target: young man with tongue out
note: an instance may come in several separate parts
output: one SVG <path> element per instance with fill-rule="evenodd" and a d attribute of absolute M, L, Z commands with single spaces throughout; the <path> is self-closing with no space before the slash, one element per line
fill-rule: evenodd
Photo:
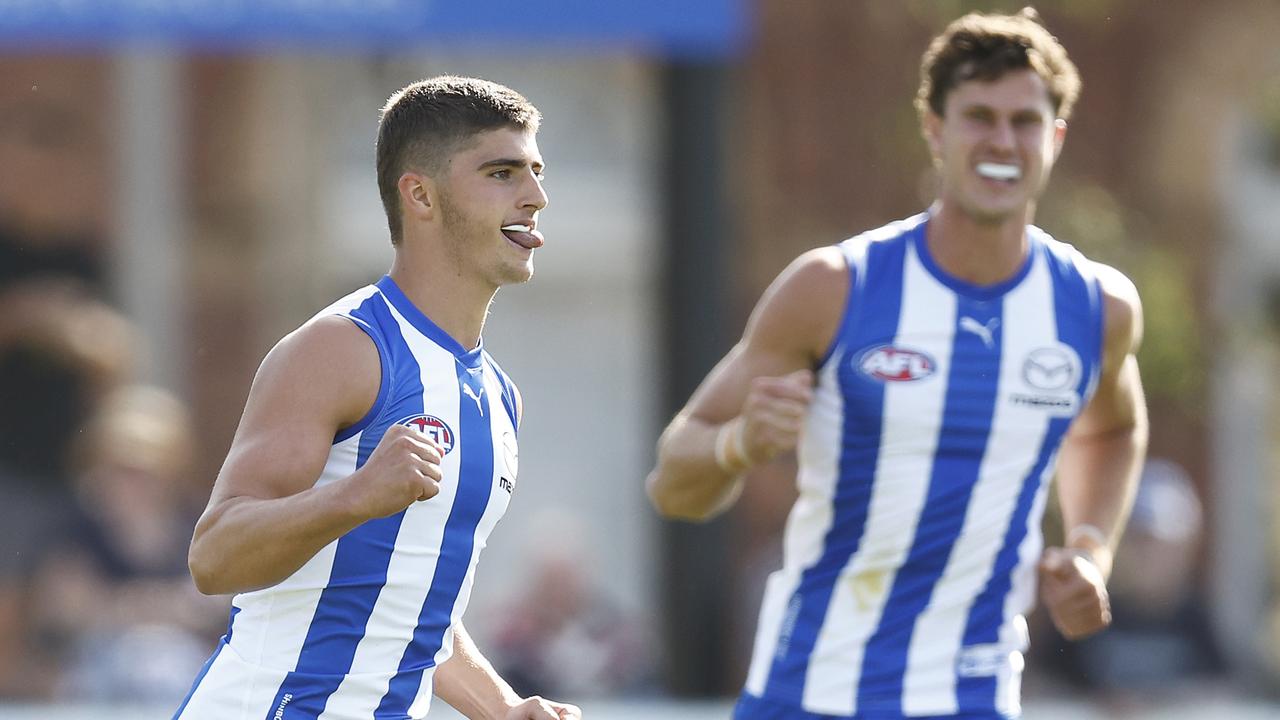
<path fill-rule="evenodd" d="M 1030 10 L 1013 16 L 969 14 L 950 25 L 924 53 L 918 108 L 939 179 L 938 199 L 926 212 L 801 255 L 765 292 L 737 346 L 723 359 L 665 431 L 648 485 L 653 503 L 666 516 L 709 518 L 729 505 L 741 489 L 743 472 L 795 448 L 799 495 L 785 530 L 783 567 L 767 581 L 749 674 L 734 716 L 741 719 L 842 718 L 1008 718 L 1020 715 L 1019 681 L 1027 639 L 1024 615 L 1038 596 L 1063 634 L 1075 639 L 1105 628 L 1110 618 L 1106 585 L 1113 550 L 1127 517 L 1146 438 L 1145 410 L 1134 353 L 1141 333 L 1140 305 L 1131 282 L 1029 224 L 1063 142 L 1080 81 L 1065 52 Z M 1039 525 L 1054 474 L 1067 535 L 1061 546 L 1044 548 Z"/>
<path fill-rule="evenodd" d="M 514 385 L 482 347 L 480 331 L 497 288 L 531 278 L 534 250 L 544 244 L 536 222 L 547 203 L 536 136 L 541 114 L 511 88 L 471 78 L 439 77 L 410 85 L 392 96 L 382 113 L 377 142 L 377 177 L 396 255 L 388 276 L 339 300 L 283 339 L 264 359 L 249 395 L 241 423 L 192 540 L 189 565 L 198 588 L 209 594 L 233 593 L 230 627 L 174 717 L 186 720 L 423 718 L 435 694 L 472 719 L 560 720 L 582 717 L 575 706 L 517 695 L 478 651 L 461 624 L 480 552 L 515 488 L 521 399 Z"/>

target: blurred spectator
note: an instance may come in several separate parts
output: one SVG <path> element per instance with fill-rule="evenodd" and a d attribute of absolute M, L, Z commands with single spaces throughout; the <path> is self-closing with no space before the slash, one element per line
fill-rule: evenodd
<path fill-rule="evenodd" d="M 134 368 L 136 335 L 126 318 L 93 297 L 77 281 L 48 279 L 13 284 L 0 291 L 0 397 L 5 398 L 0 414 L 0 473 L 44 484 L 66 477 L 66 462 L 71 436 L 98 399 L 119 384 Z"/>
<path fill-rule="evenodd" d="M 635 694 L 652 678 L 649 649 L 637 620 L 628 617 L 599 590 L 591 585 L 581 535 L 573 518 L 557 513 L 547 513 L 535 520 L 532 535 L 537 545 L 530 558 L 528 575 L 521 584 L 525 591 L 500 612 L 506 623 L 500 626 L 492 644 L 494 663 L 500 673 L 520 695 L 537 694 L 548 696 L 596 697 Z"/>
<path fill-rule="evenodd" d="M 65 509 L 73 503 L 67 461 L 76 430 L 105 394 L 133 370 L 133 331 L 127 320 L 93 297 L 76 281 L 45 279 L 11 284 L 0 290 L 0 550 L 0 696 L 38 696 L 47 690 L 49 675 L 26 644 L 29 581 L 48 549 L 68 533 L 73 524 Z"/>
<path fill-rule="evenodd" d="M 206 598 L 196 591 L 186 568 L 186 547 L 197 510 L 184 506 L 181 480 L 189 470 L 193 439 L 186 408 L 175 398 L 155 388 L 133 386 L 114 392 L 83 428 L 75 447 L 75 531 L 55 548 L 34 575 L 33 627 L 39 646 L 61 670 L 55 688 L 59 699 L 178 703 L 206 657 L 209 644 L 225 621 L 226 600 Z"/>

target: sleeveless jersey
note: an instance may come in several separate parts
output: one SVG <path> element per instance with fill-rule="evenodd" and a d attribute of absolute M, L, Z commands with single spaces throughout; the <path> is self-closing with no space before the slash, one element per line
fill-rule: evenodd
<path fill-rule="evenodd" d="M 336 436 L 317 486 L 346 477 L 364 464 L 389 426 L 406 423 L 434 437 L 445 450 L 439 494 L 392 516 L 368 521 L 326 546 L 291 576 L 273 587 L 234 596 L 229 627 L 175 718 L 209 720 L 348 720 L 423 718 L 431 701 L 433 672 L 452 653 L 454 624 L 460 620 L 469 597 L 478 558 L 493 527 L 505 511 L 517 474 L 517 408 L 515 387 L 482 347 L 467 352 L 412 304 L 389 277 L 346 297 L 320 313 L 345 316 L 367 333 L 378 349 L 382 377 L 377 400 L 365 418 Z"/>
<path fill-rule="evenodd" d="M 784 537 L 784 565 L 767 582 L 750 669 L 738 718 L 894 718 L 954 715 L 1017 717 L 1026 630 L 1023 614 L 1034 602 L 1036 567 L 1043 543 L 1039 526 L 1059 446 L 1068 426 L 1091 396 L 1098 377 L 1103 334 L 1101 293 L 1091 264 L 1072 248 L 1029 226 L 1029 256 L 1015 276 L 996 286 L 977 287 L 946 275 L 930 258 L 924 238 L 927 213 L 845 240 L 841 245 L 851 271 L 851 290 L 838 333 L 821 367 L 799 450 L 798 499 L 790 514 Z"/>

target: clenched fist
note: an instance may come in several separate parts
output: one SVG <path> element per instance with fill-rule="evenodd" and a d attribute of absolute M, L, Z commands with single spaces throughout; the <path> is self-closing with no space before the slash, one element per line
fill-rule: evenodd
<path fill-rule="evenodd" d="M 547 700 L 537 696 L 532 696 L 509 710 L 505 716 L 504 720 L 582 720 L 582 711 L 576 706 Z"/>
<path fill-rule="evenodd" d="M 778 455 L 796 447 L 808 408 L 813 396 L 814 377 L 810 370 L 803 369 L 781 377 L 757 377 L 752 380 L 741 413 L 724 427 L 718 440 L 717 461 L 727 470 L 741 470 L 771 460 Z"/>
<path fill-rule="evenodd" d="M 1083 638 L 1108 626 L 1111 621 L 1109 596 L 1102 572 L 1086 552 L 1058 547 L 1050 547 L 1044 551 L 1039 566 L 1042 599 L 1055 625 L 1064 637 L 1073 640 Z"/>
<path fill-rule="evenodd" d="M 389 516 L 401 511 L 416 501 L 429 499 L 438 494 L 442 477 L 441 465 L 443 449 L 428 436 L 407 426 L 393 425 L 387 430 L 365 464 L 351 476 L 352 491 L 357 512 L 371 519 Z"/>

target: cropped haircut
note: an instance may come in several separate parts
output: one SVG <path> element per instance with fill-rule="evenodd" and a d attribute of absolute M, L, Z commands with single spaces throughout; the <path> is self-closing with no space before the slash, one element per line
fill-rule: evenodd
<path fill-rule="evenodd" d="M 944 115 L 947 94 L 961 83 L 973 80 L 989 82 L 997 80 L 1007 72 L 1028 69 L 1035 71 L 1045 83 L 1056 117 L 1067 120 L 1080 93 L 1081 83 L 1077 69 L 1058 40 L 1043 25 L 1037 12 L 1028 7 L 1013 15 L 970 13 L 952 22 L 943 33 L 934 38 L 922 58 L 921 81 L 915 103 L 922 117 L 930 110 L 940 117 Z"/>
<path fill-rule="evenodd" d="M 467 146 L 474 136 L 486 131 L 502 128 L 537 131 L 541 120 L 541 114 L 526 98 L 508 87 L 482 79 L 452 76 L 439 76 L 414 83 L 398 91 L 390 97 L 381 111 L 376 148 L 377 182 L 393 245 L 400 243 L 403 232 L 398 185 L 400 177 L 408 170 L 415 170 L 434 176 L 445 167 L 452 155 Z"/>

